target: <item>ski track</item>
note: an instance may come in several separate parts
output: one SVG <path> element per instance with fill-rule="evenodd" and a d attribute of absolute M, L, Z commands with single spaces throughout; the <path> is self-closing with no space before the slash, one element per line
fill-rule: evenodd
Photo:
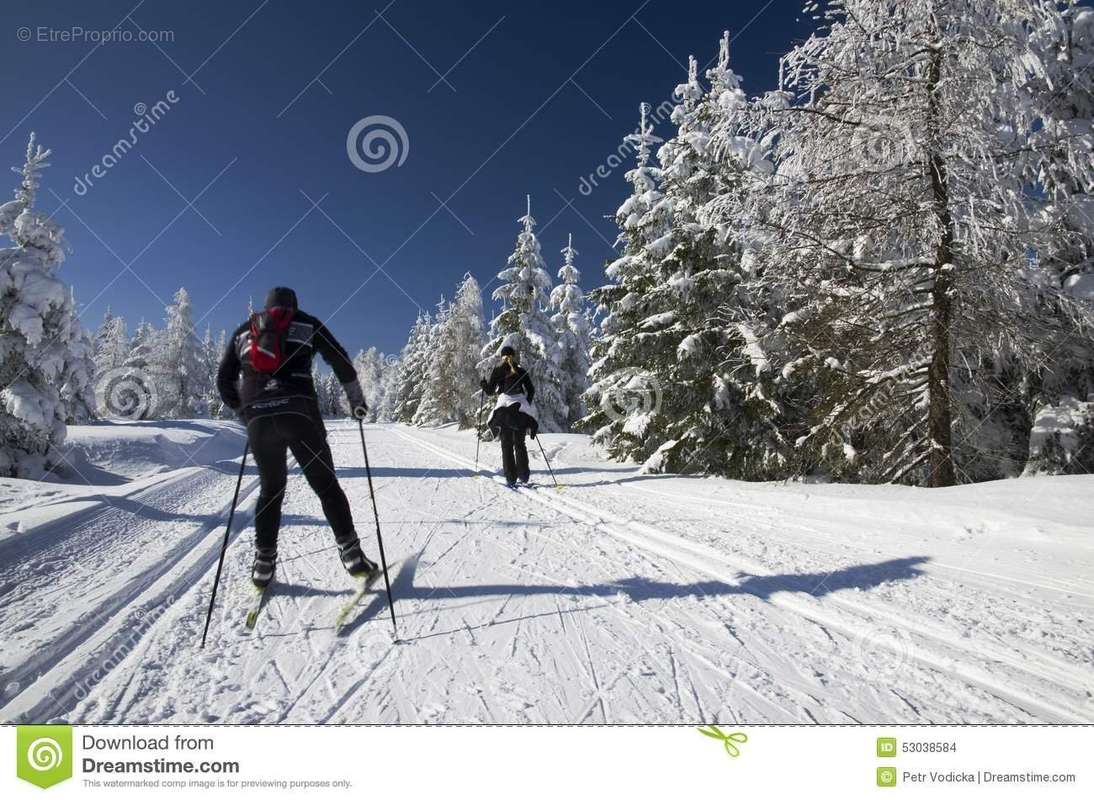
<path fill-rule="evenodd" d="M 810 517 L 759 504 L 667 493 L 616 481 L 608 470 L 595 485 L 507 490 L 491 476 L 473 472 L 473 433 L 454 451 L 453 434 L 369 425 L 370 452 L 402 642 L 394 644 L 381 580 L 336 637 L 334 616 L 352 592 L 316 500 L 297 469 L 289 477 L 275 586 L 253 633 L 246 630 L 256 477 L 246 476 L 206 650 L 198 649 L 234 476 L 230 463 L 145 487 L 127 502 L 62 518 L 23 543 L 0 542 L 0 556 L 25 548 L 25 558 L 4 558 L 0 579 L 5 591 L 0 626 L 5 632 L 0 718 L 7 721 L 308 723 L 337 722 L 1094 722 L 1092 654 L 1080 631 L 1091 610 L 1084 580 L 1062 585 L 1003 576 L 961 564 L 908 562 L 899 576 L 880 576 L 863 590 L 840 571 L 910 556 L 834 535 L 848 518 L 825 525 Z M 378 556 L 356 425 L 329 423 L 329 439 L 367 553 Z M 496 448 L 484 443 L 482 468 L 497 462 Z M 80 552 L 79 567 L 65 555 Z"/>

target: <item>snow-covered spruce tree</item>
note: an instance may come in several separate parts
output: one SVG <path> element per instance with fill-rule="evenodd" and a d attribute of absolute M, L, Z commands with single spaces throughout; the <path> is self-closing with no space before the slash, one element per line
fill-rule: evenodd
<path fill-rule="evenodd" d="M 397 386 L 400 369 L 400 363 L 399 359 L 384 358 L 382 368 L 380 397 L 375 416 L 375 422 L 388 423 L 395 421 L 395 407 L 397 396 Z"/>
<path fill-rule="evenodd" d="M 813 401 L 812 395 L 791 391 L 777 380 L 782 349 L 777 327 L 783 312 L 781 300 L 755 251 L 765 234 L 756 220 L 763 218 L 770 203 L 770 182 L 774 167 L 769 159 L 770 141 L 756 137 L 753 108 L 730 64 L 730 36 L 724 31 L 715 66 L 707 72 L 711 90 L 700 102 L 696 113 L 708 137 L 700 163 L 711 160 L 714 179 L 713 196 L 697 193 L 686 206 L 704 232 L 713 229 L 715 262 L 711 270 L 698 276 L 719 307 L 710 317 L 712 356 L 717 368 L 712 377 L 713 395 L 711 405 L 719 432 L 707 448 L 715 451 L 707 468 L 732 477 L 750 480 L 770 480 L 796 474 L 797 459 L 792 437 L 788 437 Z"/>
<path fill-rule="evenodd" d="M 312 383 L 315 388 L 317 405 L 321 415 L 327 415 L 330 402 L 327 391 L 327 386 L 325 378 L 317 363 L 313 363 L 312 368 Z"/>
<path fill-rule="evenodd" d="M 194 328 L 192 302 L 186 288 L 180 288 L 174 296 L 173 303 L 166 308 L 166 324 L 160 339 L 160 346 L 155 350 L 150 367 L 160 395 L 160 402 L 157 414 L 163 418 L 191 418 L 202 412 L 207 392 L 208 371 L 202 360 L 203 348 Z"/>
<path fill-rule="evenodd" d="M 739 134 L 721 155 L 710 147 L 715 128 L 737 128 L 749 105 L 729 64 L 729 37 L 724 35 L 716 67 L 709 71 L 710 91 L 701 86 L 696 59 L 690 58 L 688 80 L 676 89 L 680 101 L 671 116 L 677 132 L 658 150 L 657 188 L 653 189 L 644 163 L 649 153 L 640 153 L 639 168 L 631 177 L 634 192 L 618 213 L 624 255 L 607 270 L 616 284 L 597 295 L 605 310 L 603 358 L 596 365 L 593 398 L 605 407 L 597 437 L 616 455 L 643 461 L 646 471 L 703 471 L 745 477 L 769 477 L 763 469 L 780 451 L 767 441 L 778 439 L 767 419 L 775 413 L 759 385 L 769 368 L 752 325 L 740 312 L 725 320 L 726 303 L 734 303 L 742 281 L 739 246 L 725 235 L 724 227 L 711 222 L 705 206 L 717 197 L 742 191 L 743 173 L 766 167 L 756 143 Z"/>
<path fill-rule="evenodd" d="M 399 359 L 397 374 L 394 379 L 394 391 L 392 398 L 393 421 L 411 424 L 422 397 L 423 385 L 428 367 L 430 338 L 433 321 L 427 313 L 421 313 L 417 319 Z"/>
<path fill-rule="evenodd" d="M 341 414 L 340 408 L 341 388 L 332 373 L 321 370 L 318 364 L 313 364 L 312 377 L 316 392 L 317 405 L 320 413 L 323 417 L 337 416 Z"/>
<path fill-rule="evenodd" d="M 109 418 L 135 420 L 146 420 L 155 418 L 160 400 L 158 383 L 154 375 L 154 365 L 158 357 L 157 350 L 160 346 L 160 333 L 148 322 L 141 320 L 135 329 L 121 367 L 112 372 L 98 375 L 95 388 L 98 412 L 103 416 Z"/>
<path fill-rule="evenodd" d="M 422 400 L 415 417 L 415 423 L 421 425 L 438 425 L 455 421 L 461 429 L 475 426 L 479 400 L 478 389 L 478 364 L 485 339 L 485 324 L 479 283 L 467 273 L 457 290 L 456 298 L 452 303 L 439 306 L 433 336 L 433 342 Z"/>
<path fill-rule="evenodd" d="M 455 387 L 453 381 L 453 367 L 454 355 L 450 341 L 446 341 L 446 330 L 450 320 L 451 310 L 443 295 L 437 309 L 428 339 L 425 370 L 422 383 L 421 397 L 412 420 L 413 424 L 419 426 L 433 426 L 447 423 L 454 410 Z"/>
<path fill-rule="evenodd" d="M 81 326 L 78 338 L 70 349 L 72 356 L 65 366 L 60 389 L 60 396 L 65 412 L 65 420 L 67 424 L 84 424 L 96 418 L 96 401 L 94 391 L 94 342 L 89 332 Z M 76 309 L 75 292 L 69 287 L 68 291 L 70 308 Z"/>
<path fill-rule="evenodd" d="M 641 103 L 639 128 L 624 139 L 636 152 L 636 166 L 624 176 L 633 189 L 615 214 L 620 231 L 616 246 L 621 248 L 622 256 L 604 269 L 609 283 L 592 291 L 590 295 L 602 315 L 600 337 L 594 341 L 591 352 L 590 387 L 584 398 L 588 414 L 581 421 L 582 427 L 593 432 L 593 438 L 615 458 L 644 460 L 657 449 L 646 446 L 647 432 L 660 400 L 660 385 L 643 369 L 640 324 L 648 314 L 642 298 L 657 284 L 656 267 L 662 256 L 656 245 L 669 235 L 672 221 L 663 204 L 658 186 L 662 171 L 650 162 L 653 148 L 662 141 L 653 134 L 653 125 L 649 119 L 650 105 Z"/>
<path fill-rule="evenodd" d="M 590 350 L 592 342 L 591 322 L 584 294 L 579 285 L 581 274 L 574 264 L 574 258 L 578 253 L 573 247 L 571 234 L 567 246 L 562 251 L 564 262 L 558 273 L 560 284 L 555 287 L 551 294 L 552 323 L 560 349 L 560 371 L 562 378 L 562 396 L 568 410 L 566 429 L 571 429 L 585 414 L 582 397 L 588 388 L 588 375 L 591 363 Z"/>
<path fill-rule="evenodd" d="M 374 346 L 368 349 L 360 351 L 353 362 L 369 408 L 366 422 L 377 422 L 377 416 L 382 400 L 383 387 L 382 383 L 383 361 L 383 354 L 378 352 Z"/>
<path fill-rule="evenodd" d="M 78 418 L 90 404 L 93 343 L 80 326 L 71 293 L 55 275 L 67 252 L 61 227 L 34 208 L 41 172 L 48 164 L 49 152 L 38 145 L 31 134 L 23 167 L 15 170 L 22 178 L 14 200 L 0 206 L 0 233 L 12 240 L 13 246 L 0 251 L 0 475 L 37 478 L 61 459 L 58 449 L 66 435 L 66 419 Z"/>
<path fill-rule="evenodd" d="M 1061 11 L 1062 26 L 1048 19 L 1033 34 L 1043 72 L 1039 89 L 1054 111 L 1050 120 L 1063 129 L 1041 128 L 1034 140 L 1047 139 L 1046 145 L 1055 148 L 1055 167 L 1058 179 L 1066 182 L 1069 191 L 1047 198 L 1045 213 L 1052 220 L 1054 236 L 1038 250 L 1039 259 L 1049 274 L 1050 287 L 1061 290 L 1088 315 L 1094 304 L 1094 187 L 1085 173 L 1072 167 L 1077 157 L 1089 164 L 1094 155 L 1088 150 L 1094 119 L 1094 10 L 1069 1 Z M 1028 411 L 1032 428 L 1025 474 L 1094 472 L 1094 334 L 1050 293 L 1042 302 L 1045 315 L 1055 324 L 1045 363 L 1028 375 L 1017 375 L 1017 395 L 1029 394 Z"/>
<path fill-rule="evenodd" d="M 222 330 L 217 338 L 213 338 L 211 329 L 208 325 L 202 343 L 202 366 L 204 370 L 204 412 L 212 419 L 228 418 L 233 416 L 231 409 L 227 408 L 220 397 L 216 382 L 216 378 L 220 361 L 227 347 L 227 332 Z"/>
<path fill-rule="evenodd" d="M 793 317 L 781 327 L 794 355 L 785 373 L 807 380 L 818 389 L 815 424 L 800 443 L 824 457 L 833 475 L 849 479 L 910 482 L 938 486 L 991 475 L 991 446 L 977 445 L 996 408 L 986 388 L 1003 365 L 1025 369 L 1043 358 L 1046 332 L 1037 304 L 1039 277 L 1031 274 L 1029 248 L 1046 233 L 1037 214 L 1030 214 L 1032 184 L 1051 194 L 1067 191 L 1051 172 L 1048 145 L 1029 146 L 1037 128 L 1055 129 L 1053 113 L 1033 85 L 1040 71 L 1030 32 L 1060 17 L 1055 5 L 1037 0 L 830 0 L 823 11 L 824 28 L 784 58 L 785 89 L 765 101 L 778 168 L 763 260 L 772 267 Z"/>
<path fill-rule="evenodd" d="M 94 348 L 93 359 L 95 367 L 95 375 L 100 376 L 123 366 L 129 350 L 129 341 L 125 319 L 112 313 L 108 308 L 102 323 L 94 336 Z"/>
<path fill-rule="evenodd" d="M 470 273 L 466 273 L 457 290 L 454 302 L 451 307 L 448 328 L 444 334 L 452 349 L 453 354 L 451 371 L 453 383 L 455 387 L 452 419 L 461 428 L 475 427 L 480 398 L 478 393 L 480 376 L 478 367 L 486 340 L 486 327 L 481 288 L 478 282 Z"/>
<path fill-rule="evenodd" d="M 327 372 L 324 379 L 326 386 L 325 393 L 328 405 L 325 413 L 331 416 L 338 417 L 347 416 L 349 409 L 345 394 L 337 377 L 333 372 Z"/>
<path fill-rule="evenodd" d="M 519 352 L 522 367 L 528 371 L 536 388 L 535 404 L 541 431 L 550 432 L 562 430 L 568 417 L 568 410 L 563 397 L 559 347 L 547 308 L 552 285 L 534 229 L 536 222 L 530 211 L 530 197 L 528 197 L 527 213 L 519 219 L 522 229 L 517 238 L 516 248 L 507 261 L 507 267 L 498 274 L 500 285 L 492 294 L 493 299 L 501 303 L 501 311 L 492 319 L 488 341 L 482 350 L 478 369 L 487 374 L 497 363 L 497 355 L 503 346 L 512 346 Z"/>

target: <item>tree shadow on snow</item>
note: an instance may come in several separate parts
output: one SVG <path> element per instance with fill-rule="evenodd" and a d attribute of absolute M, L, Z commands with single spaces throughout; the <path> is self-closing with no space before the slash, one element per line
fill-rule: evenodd
<path fill-rule="evenodd" d="M 464 468 L 388 467 L 372 465 L 371 469 L 372 477 L 377 478 L 393 477 L 398 478 L 469 478 L 478 474 L 469 469 Z M 350 478 L 363 478 L 367 476 L 364 466 L 344 466 L 336 465 L 336 471 L 339 479 Z"/>
<path fill-rule="evenodd" d="M 841 590 L 866 590 L 889 582 L 911 580 L 924 574 L 920 567 L 929 561 L 929 557 L 917 556 L 851 566 L 826 572 L 800 573 L 763 576 L 739 573 L 737 584 L 714 580 L 682 584 L 653 580 L 637 576 L 607 583 L 590 585 L 494 584 L 452 586 L 414 585 L 420 554 L 403 563 L 393 581 L 392 590 L 398 615 L 398 602 L 406 600 L 452 600 L 501 596 L 529 597 L 545 595 L 559 595 L 577 598 L 611 598 L 623 595 L 633 602 L 699 597 L 719 597 L 737 595 L 751 595 L 766 601 L 779 592 L 801 593 L 819 597 Z M 345 636 L 386 610 L 386 595 L 381 591 L 362 609 L 353 623 L 344 627 L 342 632 Z M 546 616 L 557 617 L 559 611 L 553 610 L 488 622 L 471 628 L 489 627 Z M 469 628 L 464 625 L 457 628 L 404 639 L 410 641 L 451 634 Z M 570 609 L 567 613 L 603 607 L 599 605 Z"/>

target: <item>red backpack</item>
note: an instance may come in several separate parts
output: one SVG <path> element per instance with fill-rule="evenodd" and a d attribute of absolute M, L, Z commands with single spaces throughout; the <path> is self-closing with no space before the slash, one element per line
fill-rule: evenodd
<path fill-rule="evenodd" d="M 251 315 L 250 328 L 251 338 L 249 352 L 250 363 L 256 372 L 269 374 L 276 372 L 282 365 L 286 348 L 287 332 L 295 313 L 293 308 L 278 306 Z"/>

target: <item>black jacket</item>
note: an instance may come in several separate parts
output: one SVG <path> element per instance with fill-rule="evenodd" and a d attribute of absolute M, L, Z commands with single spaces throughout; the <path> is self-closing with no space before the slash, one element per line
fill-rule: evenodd
<path fill-rule="evenodd" d="M 301 311 L 296 311 L 288 329 L 286 346 L 281 365 L 276 372 L 269 374 L 257 373 L 251 365 L 248 352 L 251 336 L 249 320 L 237 328 L 223 355 L 218 369 L 217 384 L 218 392 L 226 404 L 234 410 L 244 409 L 255 401 L 291 397 L 300 397 L 312 401 L 317 398 L 312 376 L 313 355 L 318 352 L 330 366 L 340 382 L 346 384 L 356 379 L 356 372 L 347 352 L 319 320 Z"/>
<path fill-rule="evenodd" d="M 522 367 L 518 365 L 516 374 L 511 373 L 507 365 L 502 364 L 494 368 L 488 380 L 485 381 L 485 390 L 487 394 L 524 394 L 530 402 L 534 402 L 535 388 L 527 371 Z"/>

